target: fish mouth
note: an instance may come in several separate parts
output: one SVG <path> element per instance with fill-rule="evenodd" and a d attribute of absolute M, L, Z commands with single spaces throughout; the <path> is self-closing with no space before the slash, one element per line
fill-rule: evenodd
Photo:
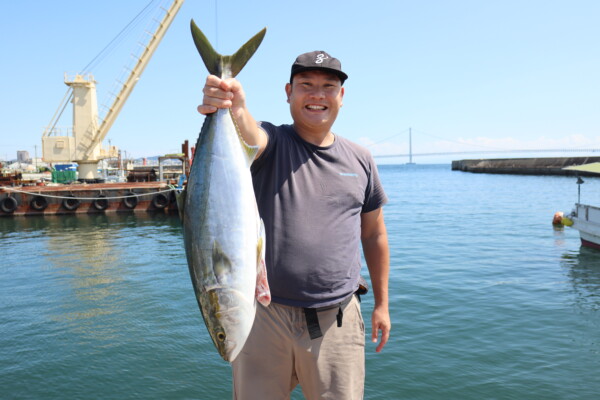
<path fill-rule="evenodd" d="M 218 351 L 223 359 L 226 361 L 231 362 L 235 359 L 242 349 L 237 344 L 234 340 L 229 340 L 228 338 L 227 342 L 221 344 L 217 346 Z"/>

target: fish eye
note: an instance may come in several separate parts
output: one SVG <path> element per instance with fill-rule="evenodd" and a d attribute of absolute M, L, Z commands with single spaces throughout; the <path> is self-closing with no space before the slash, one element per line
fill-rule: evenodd
<path fill-rule="evenodd" d="M 229 295 L 222 293 L 221 293 L 219 297 L 219 303 L 222 307 L 231 305 L 231 299 Z"/>
<path fill-rule="evenodd" d="M 224 342 L 226 338 L 226 337 L 225 333 L 221 332 L 220 331 L 217 335 L 217 339 L 221 342 Z"/>

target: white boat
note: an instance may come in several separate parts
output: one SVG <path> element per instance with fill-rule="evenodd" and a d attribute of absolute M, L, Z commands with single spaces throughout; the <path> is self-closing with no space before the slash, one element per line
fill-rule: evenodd
<path fill-rule="evenodd" d="M 580 203 L 580 196 L 578 196 L 578 200 L 570 214 L 558 219 L 558 222 L 575 229 L 579 231 L 582 245 L 588 247 L 600 249 L 600 207 Z M 563 168 L 567 170 L 579 171 L 588 175 L 598 175 L 600 178 L 600 162 L 593 163 Z M 584 181 L 579 177 L 577 182 L 579 186 Z M 555 223 L 558 218 L 555 215 Z"/>

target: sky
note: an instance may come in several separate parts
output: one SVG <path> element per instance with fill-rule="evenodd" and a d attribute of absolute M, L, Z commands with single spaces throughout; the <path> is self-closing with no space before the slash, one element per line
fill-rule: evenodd
<path fill-rule="evenodd" d="M 407 163 L 410 130 L 414 163 L 448 163 L 456 159 L 536 156 L 547 157 L 554 153 L 499 153 L 503 150 L 550 149 L 600 149 L 600 2 L 595 0 L 519 0 L 327 1 L 302 3 L 283 0 L 186 0 L 103 143 L 116 146 L 131 157 L 148 157 L 179 152 L 185 139 L 194 145 L 204 118 L 196 111 L 207 72 L 192 42 L 189 25 L 192 18 L 221 54 L 231 54 L 263 27 L 268 27 L 263 43 L 238 77 L 245 89 L 248 106 L 256 119 L 281 124 L 292 122 L 284 90 L 295 56 L 308 51 L 324 50 L 340 60 L 346 74 L 344 104 L 332 131 L 369 148 L 379 162 Z M 154 0 L 55 0 L 2 0 L 3 10 L 0 16 L 0 159 L 14 159 L 19 149 L 41 157 L 41 137 L 67 90 L 63 75 L 81 72 L 142 10 L 149 10 L 161 2 Z M 97 83 L 99 104 L 104 104 L 131 58 L 149 23 L 143 22 L 91 71 Z M 70 127 L 72 115 L 68 106 L 57 126 Z M 562 156 L 599 155 L 589 152 L 558 153 Z M 402 157 L 381 157 L 392 154 Z"/>

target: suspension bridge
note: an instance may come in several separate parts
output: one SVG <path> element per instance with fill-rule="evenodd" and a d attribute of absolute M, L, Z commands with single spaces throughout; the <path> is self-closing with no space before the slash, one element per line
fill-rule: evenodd
<path fill-rule="evenodd" d="M 503 150 L 469 150 L 461 151 L 439 152 L 411 153 L 413 152 L 394 154 L 373 155 L 377 158 L 409 157 L 410 158 L 417 156 L 435 156 L 458 155 L 462 155 L 477 154 L 475 155 L 494 154 L 539 153 L 595 153 L 600 152 L 600 148 L 588 148 L 582 149 L 565 148 L 561 149 L 525 149 Z"/>
<path fill-rule="evenodd" d="M 567 148 L 535 149 L 502 149 L 450 140 L 445 138 L 438 137 L 418 131 L 421 134 L 449 142 L 464 146 L 477 147 L 484 147 L 484 149 L 474 150 L 472 149 L 437 152 L 413 152 L 412 145 L 412 137 L 413 129 L 409 128 L 405 130 L 368 146 L 371 147 L 381 144 L 399 136 L 408 133 L 408 152 L 401 153 L 379 154 L 374 154 L 374 158 L 396 158 L 409 157 L 409 164 L 413 162 L 413 157 L 448 156 L 473 155 L 480 155 L 482 156 L 496 154 L 533 154 L 542 154 L 546 153 L 571 155 L 575 153 L 586 154 L 600 153 L 600 148 L 587 147 L 583 148 Z"/>

